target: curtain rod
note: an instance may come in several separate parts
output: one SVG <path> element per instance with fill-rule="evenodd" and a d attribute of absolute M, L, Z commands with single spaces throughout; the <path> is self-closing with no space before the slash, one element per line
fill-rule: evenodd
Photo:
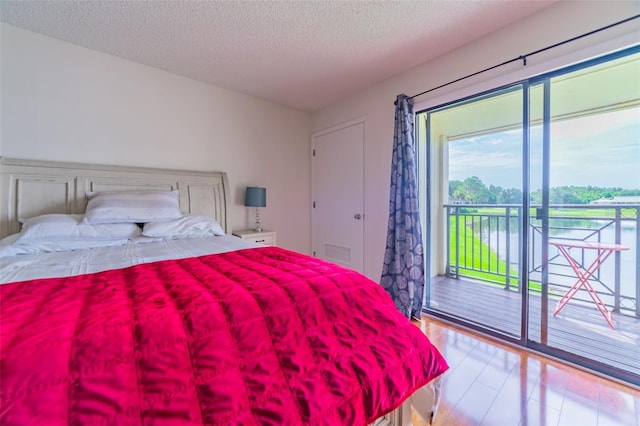
<path fill-rule="evenodd" d="M 554 44 L 514 58 L 495 65 L 473 73 L 419 93 L 409 97 L 409 100 L 444 87 L 472 77 L 477 75 L 494 69 L 517 61 L 523 61 L 523 66 L 527 66 L 527 57 L 532 56 L 551 49 L 597 33 L 627 22 L 640 18 L 640 14 L 638 14 L 628 18 L 591 31 L 574 37 Z"/>

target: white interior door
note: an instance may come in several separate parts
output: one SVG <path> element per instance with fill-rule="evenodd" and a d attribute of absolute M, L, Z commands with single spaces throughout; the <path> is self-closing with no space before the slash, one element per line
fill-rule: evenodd
<path fill-rule="evenodd" d="M 312 248 L 315 256 L 340 264 L 363 273 L 364 271 L 364 122 L 358 122 L 347 126 L 314 135 L 312 142 L 312 195 L 313 199 L 312 212 Z"/>

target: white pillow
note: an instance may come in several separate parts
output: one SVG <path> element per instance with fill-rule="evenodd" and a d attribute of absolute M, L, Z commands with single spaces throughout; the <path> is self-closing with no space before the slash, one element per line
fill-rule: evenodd
<path fill-rule="evenodd" d="M 121 223 L 143 223 L 175 219 L 182 216 L 179 205 L 179 191 L 147 191 L 125 192 L 87 192 L 86 195 L 89 200 L 85 213 L 84 222 L 90 224 Z"/>
<path fill-rule="evenodd" d="M 206 216 L 192 215 L 186 215 L 178 219 L 161 222 L 155 222 L 145 223 L 142 234 L 147 237 L 166 238 L 174 238 L 205 237 L 219 235 L 225 235 L 224 231 L 218 222 L 211 218 Z"/>
<path fill-rule="evenodd" d="M 141 229 L 134 223 L 106 224 L 91 225 L 82 223 L 83 215 L 52 214 L 51 213 L 24 220 L 21 233 L 17 241 L 19 243 L 62 241 L 91 240 L 109 240 L 133 238 L 141 235 Z"/>

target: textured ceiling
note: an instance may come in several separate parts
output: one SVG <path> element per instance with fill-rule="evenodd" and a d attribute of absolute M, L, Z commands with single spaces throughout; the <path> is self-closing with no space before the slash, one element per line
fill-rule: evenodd
<path fill-rule="evenodd" d="M 3 22 L 72 43 L 306 111 L 315 111 L 335 101 L 425 62 L 548 6 L 557 0 L 499 0 L 349 1 L 45 1 L 2 1 L 0 5 L 0 17 Z"/>

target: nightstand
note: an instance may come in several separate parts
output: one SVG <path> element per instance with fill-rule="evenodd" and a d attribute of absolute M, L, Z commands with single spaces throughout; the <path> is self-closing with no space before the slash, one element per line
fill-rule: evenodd
<path fill-rule="evenodd" d="M 241 239 L 268 246 L 276 246 L 276 231 L 267 231 L 257 232 L 253 230 L 239 230 L 237 231 L 233 231 L 232 235 L 241 238 Z"/>

